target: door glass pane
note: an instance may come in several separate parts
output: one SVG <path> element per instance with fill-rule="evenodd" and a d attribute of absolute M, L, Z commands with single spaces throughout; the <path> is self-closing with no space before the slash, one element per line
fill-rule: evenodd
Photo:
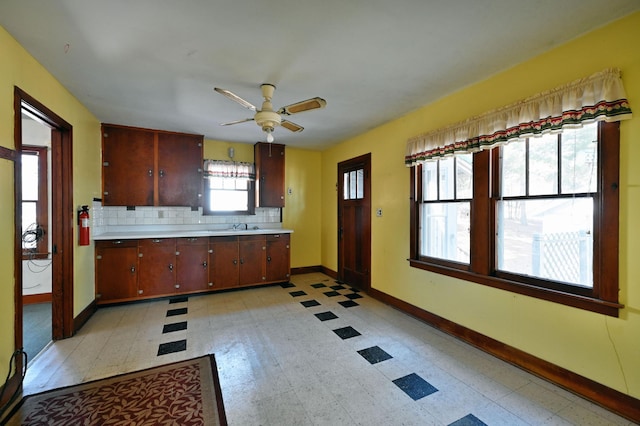
<path fill-rule="evenodd" d="M 349 187 L 350 189 L 349 180 L 349 172 L 345 172 L 343 175 L 343 199 L 347 200 L 348 198 L 349 200 Z"/>
<path fill-rule="evenodd" d="M 541 137 L 529 139 L 529 195 L 558 194 L 558 160 L 557 135 L 546 135 Z"/>
<path fill-rule="evenodd" d="M 454 160 L 453 156 L 448 158 L 438 160 L 440 164 L 439 170 L 440 184 L 440 200 L 447 200 L 454 199 Z"/>
<path fill-rule="evenodd" d="M 498 269 L 505 271 L 589 287 L 593 287 L 593 202 L 591 198 L 561 198 L 563 199 L 503 201 L 498 201 L 498 235 L 497 239 Z"/>
<path fill-rule="evenodd" d="M 526 181 L 526 146 L 525 142 L 513 142 L 501 147 L 502 162 L 501 160 L 501 196 L 522 196 L 526 195 L 525 189 Z"/>
<path fill-rule="evenodd" d="M 473 154 L 465 154 L 456 156 L 456 199 L 470 199 L 473 195 Z"/>
<path fill-rule="evenodd" d="M 420 222 L 422 226 L 420 237 L 420 255 L 439 258 L 458 262 L 469 263 L 470 241 L 470 202 L 452 202 L 450 203 L 427 203 L 422 205 Z"/>
<path fill-rule="evenodd" d="M 359 169 L 356 171 L 357 177 L 357 192 L 356 196 L 359 200 L 364 198 L 364 169 Z"/>
<path fill-rule="evenodd" d="M 354 199 L 356 198 L 357 182 L 356 171 L 351 171 L 350 173 L 349 171 L 350 178 L 349 199 Z"/>
<path fill-rule="evenodd" d="M 562 160 L 562 194 L 574 193 L 593 192 L 597 192 L 597 123 L 592 123 L 581 128 L 568 130 L 563 131 L 561 138 Z"/>

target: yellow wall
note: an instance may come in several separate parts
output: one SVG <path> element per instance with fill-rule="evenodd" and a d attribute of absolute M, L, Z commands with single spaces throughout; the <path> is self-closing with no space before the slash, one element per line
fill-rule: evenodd
<path fill-rule="evenodd" d="M 640 398 L 640 264 L 640 222 L 637 218 L 640 210 L 640 118 L 640 13 L 636 13 L 508 70 L 437 101 L 401 118 L 322 152 L 322 264 L 334 271 L 337 267 L 336 215 L 337 204 L 335 186 L 338 162 L 370 152 L 372 156 L 372 209 L 383 208 L 383 217 L 372 216 L 372 287 L 457 323 L 634 397 Z M 621 123 L 620 220 L 620 300 L 625 306 L 617 319 L 411 268 L 406 260 L 409 255 L 409 171 L 403 164 L 406 140 L 418 134 L 456 122 L 608 68 L 619 66 L 635 118 Z"/>
<path fill-rule="evenodd" d="M 74 205 L 91 204 L 92 198 L 100 196 L 100 125 L 97 119 L 91 114 L 11 37 L 4 29 L 0 27 L 0 99 L 0 146 L 14 149 L 14 113 L 13 109 L 14 85 L 19 87 L 73 126 L 73 178 L 74 184 L 73 195 Z M 13 165 L 4 159 L 0 161 L 0 265 L 0 377 L 6 377 L 9 358 L 14 350 L 14 293 L 15 285 L 13 265 L 14 217 L 13 192 L 14 188 Z M 93 246 L 79 247 L 76 242 L 74 249 L 74 316 L 76 316 L 94 300 Z"/>

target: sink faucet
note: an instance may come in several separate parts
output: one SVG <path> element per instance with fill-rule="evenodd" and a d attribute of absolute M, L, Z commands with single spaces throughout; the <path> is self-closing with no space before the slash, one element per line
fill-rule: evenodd
<path fill-rule="evenodd" d="M 237 223 L 239 224 L 234 224 L 232 228 L 233 229 L 235 230 L 242 229 L 243 226 L 245 230 L 248 230 L 248 225 L 245 223 Z"/>

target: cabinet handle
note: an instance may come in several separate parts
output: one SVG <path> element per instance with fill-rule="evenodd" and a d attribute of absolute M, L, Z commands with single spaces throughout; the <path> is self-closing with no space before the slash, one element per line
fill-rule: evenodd
<path fill-rule="evenodd" d="M 266 258 L 267 262 L 271 262 L 271 257 L 269 256 L 267 256 L 267 260 Z"/>
<path fill-rule="evenodd" d="M 238 263 L 238 262 L 235 258 L 233 261 L 234 266 L 235 265 L 239 264 Z"/>
<path fill-rule="evenodd" d="M 120 240 L 116 240 L 111 242 L 115 245 L 122 244 L 122 241 Z"/>
<path fill-rule="evenodd" d="M 169 264 L 168 267 L 170 271 L 173 271 L 173 264 Z"/>
<path fill-rule="evenodd" d="M 199 238 L 191 237 L 186 240 L 190 242 L 195 242 L 199 240 L 197 239 Z"/>
<path fill-rule="evenodd" d="M 205 262 L 204 260 L 203 264 L 203 268 L 206 269 L 208 265 L 206 260 Z"/>
<path fill-rule="evenodd" d="M 143 294 L 143 290 L 138 290 L 138 294 L 141 294 L 139 295 Z"/>
<path fill-rule="evenodd" d="M 130 271 L 132 274 L 135 274 L 136 269 L 135 266 L 131 266 Z"/>
<path fill-rule="evenodd" d="M 244 259 L 241 258 L 240 260 L 240 264 L 244 264 Z"/>
<path fill-rule="evenodd" d="M 162 179 L 165 175 L 165 174 L 164 170 L 161 169 L 159 172 L 159 175 Z"/>
<path fill-rule="evenodd" d="M 153 171 L 152 169 L 148 169 L 148 176 L 151 177 L 153 176 Z"/>
<path fill-rule="evenodd" d="M 213 283 L 209 282 L 208 285 L 210 287 L 214 286 L 213 285 Z"/>
<path fill-rule="evenodd" d="M 177 289 L 181 288 L 180 287 L 180 284 L 175 284 L 174 288 L 175 287 Z"/>
<path fill-rule="evenodd" d="M 159 243 L 163 241 L 160 239 L 152 239 L 153 244 L 154 243 Z"/>

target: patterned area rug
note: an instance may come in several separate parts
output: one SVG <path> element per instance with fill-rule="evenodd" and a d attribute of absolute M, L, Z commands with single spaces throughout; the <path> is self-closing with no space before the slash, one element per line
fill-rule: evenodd
<path fill-rule="evenodd" d="M 190 360 L 169 364 L 140 371 L 27 396 L 16 407 L 9 420 L 7 425 L 188 425 L 227 425 L 214 355 L 209 355 Z"/>

